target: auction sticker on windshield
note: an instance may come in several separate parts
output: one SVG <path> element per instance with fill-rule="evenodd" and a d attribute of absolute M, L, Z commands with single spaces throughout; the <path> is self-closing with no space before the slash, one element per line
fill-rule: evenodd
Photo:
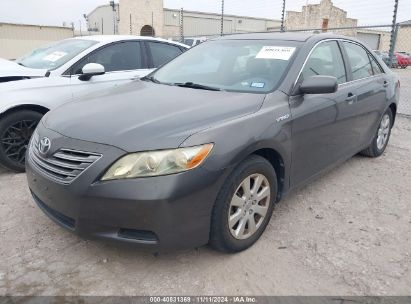
<path fill-rule="evenodd" d="M 53 62 L 55 62 L 66 56 L 67 54 L 66 52 L 56 51 L 44 57 L 43 60 Z"/>
<path fill-rule="evenodd" d="M 271 46 L 263 46 L 259 53 L 256 56 L 257 59 L 272 59 L 285 60 L 289 60 L 293 54 L 295 50 L 295 47 L 291 47 Z"/>

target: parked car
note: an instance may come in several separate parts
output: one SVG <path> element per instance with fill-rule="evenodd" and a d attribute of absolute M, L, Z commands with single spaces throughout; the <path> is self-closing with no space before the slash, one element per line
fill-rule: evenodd
<path fill-rule="evenodd" d="M 387 52 L 377 50 L 373 50 L 374 53 L 383 60 L 383 61 L 388 67 L 397 68 L 398 68 L 398 63 L 397 59 L 395 55 L 392 58 L 392 63 L 390 66 L 389 53 Z"/>
<path fill-rule="evenodd" d="M 154 38 L 131 36 L 90 36 L 63 40 L 35 50 L 29 54 L 18 59 L 14 62 L 0 59 L 0 164 L 15 171 L 24 171 L 25 152 L 31 135 L 42 116 L 51 109 L 87 94 L 93 94 L 104 89 L 116 86 L 144 76 L 153 71 L 154 69 L 184 52 L 188 47 L 182 44 Z M 91 80 L 90 73 L 96 75 Z"/>
<path fill-rule="evenodd" d="M 405 54 L 399 53 L 395 53 L 396 59 L 397 57 L 398 65 L 398 66 L 404 69 L 406 69 L 410 64 L 411 66 L 411 58 Z"/>
<path fill-rule="evenodd" d="M 199 44 L 204 42 L 207 41 L 207 37 L 192 37 L 190 38 L 185 38 L 184 40 L 184 44 L 189 46 L 191 47 L 195 47 L 193 46 L 199 45 Z"/>
<path fill-rule="evenodd" d="M 237 252 L 248 248 L 260 238 L 272 215 L 274 204 L 295 188 L 302 186 L 320 173 L 360 152 L 370 157 L 379 157 L 386 148 L 395 118 L 399 95 L 399 79 L 361 43 L 351 38 L 329 34 L 263 33 L 227 36 L 209 41 L 191 49 L 141 80 L 105 90 L 80 102 L 68 103 L 46 114 L 37 128 L 30 145 L 27 161 L 27 180 L 35 202 L 55 222 L 78 234 L 148 246 L 159 250 L 201 246 L 208 243 L 215 249 L 228 252 Z"/>
<path fill-rule="evenodd" d="M 411 53 L 403 51 L 399 51 L 398 53 L 403 55 L 409 58 L 411 58 Z"/>

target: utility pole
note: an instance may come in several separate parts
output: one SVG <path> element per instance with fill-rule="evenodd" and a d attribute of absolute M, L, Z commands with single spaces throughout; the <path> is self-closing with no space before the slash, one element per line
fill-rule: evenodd
<path fill-rule="evenodd" d="M 285 10 L 286 0 L 283 0 L 282 12 L 281 23 L 280 31 L 283 32 L 285 31 L 284 23 L 285 15 Z"/>
<path fill-rule="evenodd" d="M 180 13 L 180 39 L 183 44 L 184 42 L 184 10 L 185 9 L 181 8 Z"/>
<path fill-rule="evenodd" d="M 397 34 L 398 32 L 398 25 L 396 22 L 397 15 L 398 5 L 399 0 L 395 0 L 394 7 L 393 18 L 391 32 L 390 46 L 389 57 L 389 66 L 392 67 L 392 62 L 394 54 L 395 47 Z"/>
<path fill-rule="evenodd" d="M 152 12 L 151 28 L 152 34 L 151 36 L 154 37 L 155 36 L 154 29 L 154 12 Z"/>
<path fill-rule="evenodd" d="M 222 1 L 221 4 L 222 2 L 221 11 L 221 36 L 225 35 L 224 34 L 224 0 L 220 0 Z"/>
<path fill-rule="evenodd" d="M 110 1 L 110 6 L 112 7 L 113 13 L 113 31 L 114 33 L 112 34 L 116 35 L 116 19 L 117 21 L 116 12 L 116 6 L 114 1 Z"/>
<path fill-rule="evenodd" d="M 132 35 L 132 15 L 130 12 L 130 35 Z"/>

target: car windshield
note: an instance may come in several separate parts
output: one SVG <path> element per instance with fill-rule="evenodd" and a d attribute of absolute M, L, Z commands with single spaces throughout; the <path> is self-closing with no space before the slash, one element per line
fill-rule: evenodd
<path fill-rule="evenodd" d="M 284 45 L 284 41 L 260 40 L 216 40 L 204 43 L 186 52 L 161 68 L 149 77 L 150 80 L 165 84 L 182 86 L 199 89 L 208 89 L 232 91 L 237 92 L 266 93 L 275 89 L 279 84 L 297 48 L 292 45 Z"/>
<path fill-rule="evenodd" d="M 42 69 L 53 70 L 61 66 L 79 54 L 93 45 L 97 44 L 97 41 L 78 39 L 71 39 L 69 40 L 65 40 L 54 43 L 47 46 L 36 49 L 30 53 L 16 60 L 17 63 L 23 66 L 36 69 Z"/>

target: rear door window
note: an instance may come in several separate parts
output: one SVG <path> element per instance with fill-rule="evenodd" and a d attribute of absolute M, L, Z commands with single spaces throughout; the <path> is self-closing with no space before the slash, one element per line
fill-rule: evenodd
<path fill-rule="evenodd" d="M 181 54 L 183 52 L 179 47 L 165 43 L 157 42 L 147 42 L 148 47 L 152 57 L 153 65 L 154 68 L 157 68 L 170 61 Z"/>
<path fill-rule="evenodd" d="M 373 70 L 371 64 L 370 59 L 366 50 L 358 44 L 350 42 L 343 42 L 346 52 L 348 56 L 349 64 L 350 64 L 353 76 L 353 80 L 356 80 L 372 76 L 373 74 Z"/>

